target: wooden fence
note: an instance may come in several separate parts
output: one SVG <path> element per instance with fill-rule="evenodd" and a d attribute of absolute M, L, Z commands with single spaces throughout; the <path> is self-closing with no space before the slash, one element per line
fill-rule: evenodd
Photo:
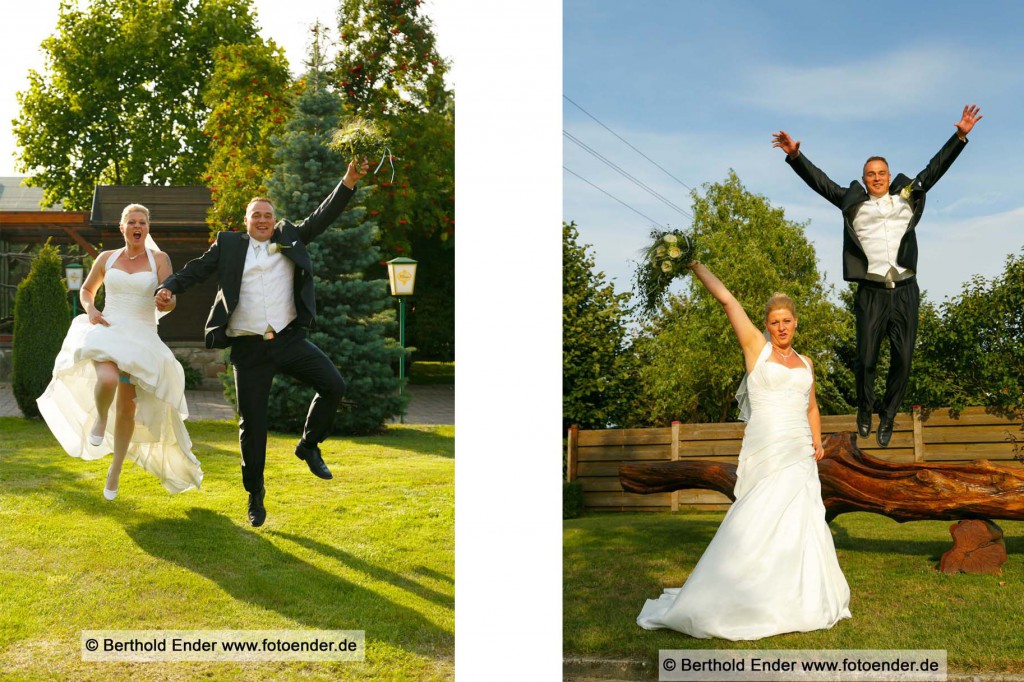
<path fill-rule="evenodd" d="M 580 430 L 574 426 L 568 432 L 568 480 L 580 482 L 583 488 L 585 509 L 600 511 L 676 511 L 680 506 L 716 508 L 729 504 L 729 499 L 716 491 L 690 490 L 644 495 L 623 492 L 618 480 L 619 465 L 623 463 L 673 461 L 687 458 L 736 462 L 741 445 L 744 423 L 684 424 L 676 422 L 671 427 L 640 429 Z M 898 414 L 889 448 L 878 448 L 873 430 L 879 420 L 875 416 L 871 437 L 858 440 L 858 445 L 865 453 L 887 461 L 952 462 L 985 459 L 1007 466 L 1022 466 L 1014 457 L 1015 438 L 1024 446 L 1024 432 L 1020 421 L 994 416 L 982 408 L 967 408 L 955 419 L 944 408 L 925 413 L 918 411 Z M 822 416 L 822 436 L 833 432 L 856 431 L 855 415 Z"/>

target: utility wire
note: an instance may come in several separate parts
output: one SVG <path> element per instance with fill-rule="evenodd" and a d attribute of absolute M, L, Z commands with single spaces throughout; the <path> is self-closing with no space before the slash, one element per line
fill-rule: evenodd
<path fill-rule="evenodd" d="M 581 106 L 566 95 L 562 94 L 564 98 L 624 143 L 681 185 L 692 191 L 691 187 L 679 179 L 652 159 L 638 149 L 610 128 Z"/>
<path fill-rule="evenodd" d="M 684 210 L 630 174 L 584 143 L 567 131 L 563 130 L 564 136 L 601 161 L 646 191 L 653 196 L 684 216 L 692 220 L 692 216 Z"/>
<path fill-rule="evenodd" d="M 653 219 L 647 216 L 623 201 L 612 195 L 610 193 L 581 176 L 567 167 L 563 165 L 563 169 L 580 179 L 611 198 L 642 217 L 661 228 L 667 230 L 668 228 L 663 226 Z"/>

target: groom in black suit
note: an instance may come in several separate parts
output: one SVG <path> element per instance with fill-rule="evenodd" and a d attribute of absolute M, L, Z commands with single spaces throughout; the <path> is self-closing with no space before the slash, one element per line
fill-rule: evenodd
<path fill-rule="evenodd" d="M 162 282 L 156 293 L 156 306 L 161 310 L 170 305 L 172 294 L 177 294 L 217 273 L 219 289 L 205 327 L 207 348 L 230 348 L 238 408 L 243 485 L 249 494 L 248 517 L 252 526 L 261 526 L 266 519 L 264 477 L 266 451 L 268 399 L 274 375 L 280 371 L 316 389 L 295 455 L 306 462 L 312 473 L 325 480 L 333 477 L 323 460 L 319 445 L 327 436 L 346 384 L 331 359 L 305 337 L 315 325 L 316 306 L 312 265 L 305 245 L 323 233 L 339 216 L 354 193 L 355 184 L 367 171 L 367 162 L 351 162 L 342 181 L 310 216 L 296 224 L 284 219 L 275 223 L 273 202 L 263 197 L 252 198 L 245 212 L 246 233 L 222 231 L 208 251 Z"/>
<path fill-rule="evenodd" d="M 890 341 L 890 363 L 884 398 L 878 407 L 879 423 L 875 438 L 881 447 L 887 447 L 891 438 L 894 420 L 908 383 L 918 324 L 919 288 L 916 280 L 918 249 L 915 229 L 924 210 L 926 193 L 942 176 L 967 144 L 966 136 L 982 117 L 976 104 L 964 107 L 955 133 L 913 180 L 900 173 L 891 183 L 888 165 L 884 157 L 870 156 L 863 169 L 863 185 L 854 180 L 847 189 L 838 185 L 800 153 L 800 144 L 782 130 L 773 136 L 773 145 L 787 153 L 786 162 L 810 187 L 841 210 L 844 217 L 843 280 L 858 282 L 855 304 L 857 358 L 854 367 L 858 405 L 857 422 L 859 435 L 865 438 L 869 435 L 875 402 L 874 389 L 876 366 L 882 338 L 887 335 Z"/>

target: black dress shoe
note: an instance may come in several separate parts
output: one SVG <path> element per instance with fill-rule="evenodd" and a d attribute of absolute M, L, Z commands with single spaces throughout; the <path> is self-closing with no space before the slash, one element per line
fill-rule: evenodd
<path fill-rule="evenodd" d="M 248 516 L 250 523 L 253 527 L 262 526 L 266 518 L 266 511 L 263 502 L 265 494 L 265 488 L 261 488 L 258 494 L 249 493 L 248 510 Z"/>
<path fill-rule="evenodd" d="M 304 460 L 312 473 L 318 477 L 324 479 L 332 479 L 333 476 L 323 460 L 321 452 L 317 445 L 309 446 L 301 440 L 295 450 L 295 454 L 299 459 Z"/>
<path fill-rule="evenodd" d="M 894 426 L 894 420 L 881 417 L 876 434 L 876 441 L 880 447 L 888 447 L 892 434 Z"/>
<path fill-rule="evenodd" d="M 858 433 L 861 438 L 867 438 L 870 432 L 872 416 L 871 412 L 862 412 L 858 411 L 857 416 L 857 423 Z"/>
<path fill-rule="evenodd" d="M 254 526 L 262 525 L 266 518 L 266 509 L 263 505 L 263 498 L 266 494 L 266 488 L 262 486 L 257 494 L 249 493 L 249 522 Z"/>

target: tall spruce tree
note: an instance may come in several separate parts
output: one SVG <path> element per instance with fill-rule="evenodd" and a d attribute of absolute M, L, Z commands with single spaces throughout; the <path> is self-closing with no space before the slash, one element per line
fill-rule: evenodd
<path fill-rule="evenodd" d="M 317 330 L 309 338 L 333 360 L 348 383 L 346 398 L 335 421 L 335 431 L 348 434 L 360 434 L 379 430 L 388 419 L 404 411 L 408 396 L 400 396 L 396 368 L 404 350 L 388 335 L 396 327 L 396 316 L 385 279 L 367 280 L 363 273 L 382 259 L 376 243 L 377 225 L 369 219 L 361 201 L 367 190 L 359 190 L 339 220 L 339 225 L 329 229 L 308 246 L 316 278 Z M 322 53 L 323 27 L 316 25 L 304 90 L 297 100 L 295 111 L 283 134 L 274 140 L 277 163 L 267 187 L 279 215 L 299 219 L 310 214 L 343 177 L 348 162 L 325 145 L 343 113 L 341 99 L 330 89 Z M 312 390 L 280 375 L 275 379 L 270 398 L 270 427 L 292 431 L 301 429 Z"/>

